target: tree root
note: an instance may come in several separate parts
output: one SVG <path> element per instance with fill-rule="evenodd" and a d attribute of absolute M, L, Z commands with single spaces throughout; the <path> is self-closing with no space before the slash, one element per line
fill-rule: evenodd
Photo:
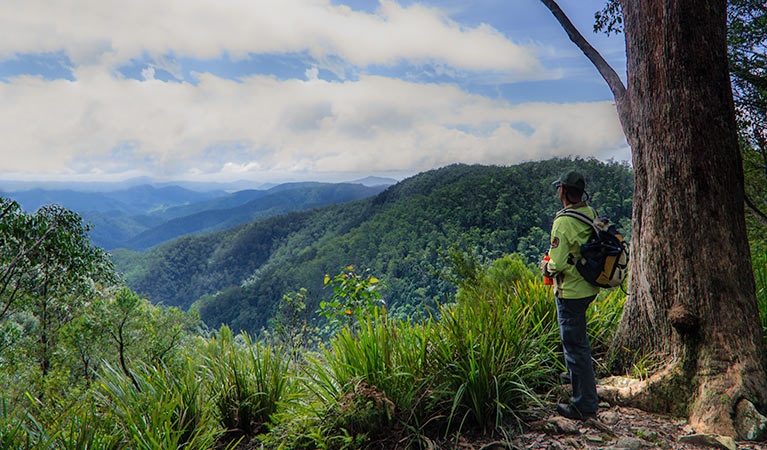
<path fill-rule="evenodd" d="M 679 365 L 673 363 L 667 365 L 647 379 L 635 379 L 626 377 L 614 376 L 601 380 L 597 388 L 599 397 L 609 403 L 618 405 L 635 407 L 649 412 L 664 413 L 669 413 L 680 416 L 686 416 L 686 402 L 690 395 L 689 383 L 679 383 L 684 377 Z"/>
<path fill-rule="evenodd" d="M 679 362 L 671 362 L 647 379 L 635 379 L 614 376 L 601 380 L 597 388 L 599 397 L 611 404 L 634 407 L 650 412 L 669 414 L 688 418 L 690 426 L 697 433 L 736 437 L 743 440 L 767 440 L 767 418 L 758 412 L 749 398 L 755 394 L 744 381 L 743 368 L 735 365 L 724 373 L 708 376 L 700 374 L 693 376 L 683 370 Z"/>

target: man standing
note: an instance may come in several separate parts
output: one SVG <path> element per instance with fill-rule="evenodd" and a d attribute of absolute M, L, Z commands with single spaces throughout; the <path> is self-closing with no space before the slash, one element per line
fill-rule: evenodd
<path fill-rule="evenodd" d="M 544 276 L 555 279 L 555 291 L 558 319 L 566 366 L 570 376 L 572 387 L 572 398 L 570 404 L 557 404 L 557 413 L 570 419 L 583 420 L 596 415 L 599 401 L 597 396 L 596 385 L 591 356 L 591 349 L 586 327 L 586 309 L 598 293 L 600 288 L 591 284 L 582 277 L 575 267 L 575 262 L 581 257 L 580 246 L 590 239 L 593 229 L 585 223 L 575 218 L 561 215 L 561 210 L 553 222 L 548 260 L 542 261 L 541 266 Z M 593 219 L 596 212 L 583 201 L 585 186 L 584 176 L 575 171 L 566 171 L 554 184 L 565 210 L 574 210 Z"/>

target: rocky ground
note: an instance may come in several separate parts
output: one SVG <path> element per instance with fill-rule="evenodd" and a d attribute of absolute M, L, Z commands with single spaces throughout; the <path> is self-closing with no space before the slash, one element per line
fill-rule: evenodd
<path fill-rule="evenodd" d="M 739 442 L 729 439 L 695 434 L 685 420 L 654 415 L 637 409 L 605 405 L 600 411 L 596 420 L 592 419 L 585 422 L 572 421 L 556 415 L 553 406 L 534 413 L 539 419 L 528 423 L 525 431 L 512 439 L 511 443 L 499 441 L 489 442 L 460 442 L 458 448 L 465 450 L 538 449 L 563 450 L 603 449 L 608 450 L 619 449 L 636 450 L 657 448 L 673 450 L 690 449 L 708 449 L 717 448 L 733 450 L 767 450 L 767 443 Z"/>
<path fill-rule="evenodd" d="M 463 436 L 456 441 L 436 442 L 427 439 L 421 443 L 424 450 L 591 450 L 642 450 L 657 449 L 672 450 L 715 449 L 738 450 L 767 450 L 767 442 L 741 442 L 726 438 L 702 435 L 696 435 L 686 420 L 656 415 L 632 408 L 603 404 L 597 418 L 582 422 L 570 420 L 557 415 L 554 411 L 554 403 L 549 406 L 531 411 L 524 419 L 520 432 L 506 439 L 492 439 L 476 436 Z M 373 443 L 369 448 L 376 450 L 398 450 L 397 440 Z M 259 450 L 264 448 L 255 439 L 242 441 L 235 450 Z"/>

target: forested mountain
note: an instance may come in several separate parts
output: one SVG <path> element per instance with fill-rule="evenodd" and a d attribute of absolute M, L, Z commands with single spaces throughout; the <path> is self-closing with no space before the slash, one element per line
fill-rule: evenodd
<path fill-rule="evenodd" d="M 272 217 L 203 236 L 189 236 L 163 245 L 145 254 L 117 251 L 115 259 L 131 288 L 157 302 L 186 308 L 196 301 L 202 318 L 212 327 L 226 322 L 236 329 L 254 331 L 264 326 L 284 294 L 306 287 L 311 310 L 328 294 L 322 287 L 324 274 L 336 274 L 349 265 L 368 270 L 387 285 L 384 297 L 390 309 L 404 310 L 442 298 L 453 287 L 433 273 L 446 265 L 442 256 L 452 246 L 457 244 L 473 250 L 482 258 L 495 258 L 503 254 L 520 251 L 534 261 L 548 248 L 548 232 L 554 215 L 560 206 L 550 183 L 564 170 L 575 167 L 586 175 L 591 202 L 600 212 L 626 225 L 631 212 L 632 174 L 626 166 L 614 163 L 606 164 L 593 160 L 556 159 L 507 167 L 454 165 L 416 175 L 371 198 Z"/>
<path fill-rule="evenodd" d="M 166 212 L 165 216 L 178 215 L 178 211 L 200 209 L 200 212 L 173 218 L 159 225 L 142 232 L 122 243 L 121 247 L 136 250 L 144 250 L 180 236 L 221 230 L 258 219 L 334 203 L 341 203 L 366 198 L 381 192 L 386 186 L 367 187 L 357 184 L 298 183 L 278 186 L 267 191 L 242 191 L 214 201 L 205 202 L 201 205 L 191 205 L 177 208 L 173 211 Z M 230 204 L 235 206 L 221 208 L 216 207 Z M 249 197 L 253 198 L 240 204 L 239 202 Z"/>

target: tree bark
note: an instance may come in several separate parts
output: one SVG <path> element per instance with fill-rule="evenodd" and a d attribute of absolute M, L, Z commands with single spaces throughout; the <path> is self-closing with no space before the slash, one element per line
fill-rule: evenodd
<path fill-rule="evenodd" d="M 728 68 L 726 36 L 726 0 L 621 0 L 624 19 L 628 74 L 626 98 L 616 96 L 617 110 L 632 153 L 635 176 L 632 225 L 631 282 L 623 316 L 612 347 L 618 368 L 627 368 L 641 355 L 656 355 L 666 364 L 647 381 L 613 392 L 613 399 L 652 410 L 689 415 L 691 426 L 698 432 L 734 436 L 738 434 L 733 420 L 737 403 L 749 400 L 763 410 L 767 405 L 767 376 L 765 372 L 765 356 L 744 218 L 744 182 Z"/>
<path fill-rule="evenodd" d="M 737 402 L 745 398 L 763 407 L 767 405 L 767 377 L 764 370 L 764 351 L 744 216 L 744 183 L 726 55 L 726 0 L 713 1 L 623 0 L 628 76 L 628 90 L 636 134 L 632 157 L 635 174 L 632 226 L 632 262 L 630 294 L 613 348 L 662 355 L 679 368 L 661 380 L 669 389 L 688 393 L 686 402 L 678 403 L 679 395 L 667 395 L 668 403 L 657 398 L 657 410 L 689 411 L 691 424 L 699 432 L 736 435 L 732 418 Z"/>

